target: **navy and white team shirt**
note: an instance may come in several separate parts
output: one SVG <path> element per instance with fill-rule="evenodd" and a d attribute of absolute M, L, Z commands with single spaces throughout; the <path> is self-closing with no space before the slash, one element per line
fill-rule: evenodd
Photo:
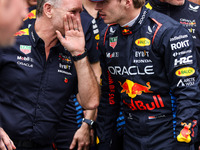
<path fill-rule="evenodd" d="M 2 49 L 0 51 L 0 111 L 1 109 L 0 118 L 0 125 L 6 132 L 12 140 L 31 140 L 42 145 L 51 143 L 56 132 L 56 128 L 55 127 L 59 120 L 59 118 L 70 95 L 77 93 L 77 76 L 75 67 L 70 53 L 59 43 L 50 49 L 50 53 L 48 59 L 46 59 L 45 52 L 45 45 L 42 39 L 38 37 L 38 36 L 34 29 L 34 24 L 28 29 L 22 31 L 24 32 L 18 31 L 17 42 L 13 47 Z"/>
<path fill-rule="evenodd" d="M 82 124 L 83 113 L 83 109 L 79 103 L 76 97 L 76 95 L 71 95 L 71 96 L 68 102 L 65 107 L 59 124 L 57 127 L 58 128 L 56 136 L 54 141 L 57 149 L 69 149 L 71 143 L 74 135 L 77 130 Z M 99 61 L 99 53 L 97 49 L 96 49 L 98 41 L 99 41 L 99 25 L 95 19 L 88 13 L 86 9 L 85 9 L 81 12 L 80 17 L 81 15 L 81 21 L 85 38 L 85 42 L 86 42 L 85 46 L 88 51 L 88 57 L 89 61 L 91 64 L 95 63 Z"/>

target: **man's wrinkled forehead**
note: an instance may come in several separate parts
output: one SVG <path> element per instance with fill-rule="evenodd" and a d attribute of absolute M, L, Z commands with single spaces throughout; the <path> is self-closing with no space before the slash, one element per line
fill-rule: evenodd
<path fill-rule="evenodd" d="M 70 1 L 72 0 L 62 0 L 62 2 L 60 6 L 61 7 L 65 6 L 64 7 L 68 9 L 66 10 L 75 11 L 82 11 L 82 1 L 80 0 L 73 0 L 73 2 Z"/>

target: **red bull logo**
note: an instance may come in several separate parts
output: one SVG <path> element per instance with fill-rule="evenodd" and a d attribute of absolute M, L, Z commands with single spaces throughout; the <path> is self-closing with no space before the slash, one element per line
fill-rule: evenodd
<path fill-rule="evenodd" d="M 123 35 L 127 35 L 132 34 L 132 33 L 133 32 L 128 29 L 123 29 L 122 32 Z"/>
<path fill-rule="evenodd" d="M 177 140 L 180 142 L 184 142 L 189 143 L 191 140 L 191 136 L 194 137 L 194 128 L 197 124 L 197 120 L 193 120 L 193 122 L 188 124 L 186 123 L 181 122 L 181 125 L 184 126 L 182 130 L 181 130 L 179 135 L 177 136 Z M 191 127 L 192 125 L 192 128 Z M 192 130 L 192 133 L 191 131 Z"/>
<path fill-rule="evenodd" d="M 153 100 L 155 100 L 149 103 L 144 103 L 143 101 L 139 100 L 133 101 L 135 100 L 131 99 L 131 103 L 127 103 L 124 99 L 123 102 L 123 103 L 127 105 L 130 109 L 134 111 L 135 110 L 155 110 L 153 109 L 164 107 L 164 104 L 162 99 L 159 94 L 158 96 L 157 94 L 157 98 L 156 96 L 153 96 Z"/>
<path fill-rule="evenodd" d="M 33 10 L 22 20 L 25 21 L 28 19 L 36 19 L 36 10 Z"/>
<path fill-rule="evenodd" d="M 29 31 L 27 27 L 26 29 L 21 30 L 15 33 L 14 36 L 20 36 L 25 35 L 29 35 Z"/>
<path fill-rule="evenodd" d="M 181 122 L 181 125 L 185 127 L 181 130 L 179 135 L 177 136 L 177 140 L 180 142 L 184 142 L 189 143 L 191 140 L 191 135 L 190 137 L 191 131 L 190 132 L 191 124 L 190 122 L 189 124 Z"/>
<path fill-rule="evenodd" d="M 71 59 L 62 57 L 60 54 L 59 57 L 62 61 L 71 62 Z"/>
<path fill-rule="evenodd" d="M 122 88 L 121 93 L 126 92 L 124 93 L 128 94 L 129 97 L 134 98 L 138 95 L 140 95 L 144 92 L 145 93 L 153 93 L 153 91 L 148 90 L 151 88 L 150 83 L 151 82 L 147 82 L 146 85 L 148 86 L 144 86 L 140 84 L 136 83 L 133 82 L 133 81 L 126 79 L 126 80 L 122 85 L 120 81 L 119 80 L 120 85 Z"/>

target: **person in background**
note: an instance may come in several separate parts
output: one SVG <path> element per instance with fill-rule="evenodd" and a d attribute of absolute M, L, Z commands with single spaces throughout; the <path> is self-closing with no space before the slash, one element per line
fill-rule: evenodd
<path fill-rule="evenodd" d="M 105 23 L 111 24 L 104 32 L 104 36 L 100 37 L 99 50 L 102 52 L 101 57 L 102 77 L 101 96 L 96 123 L 97 123 L 97 133 L 99 140 L 98 149 L 106 150 L 110 150 L 111 137 L 120 108 L 120 101 L 123 101 L 123 108 L 125 119 L 125 129 L 123 150 L 179 150 L 194 150 L 194 143 L 197 138 L 198 127 L 197 127 L 200 104 L 199 93 L 199 84 L 200 80 L 197 63 L 197 51 L 192 38 L 188 30 L 179 23 L 165 15 L 149 9 L 145 5 L 145 0 L 92 0 L 97 2 L 96 7 Z"/>
<path fill-rule="evenodd" d="M 36 10 L 37 0 L 26 0 L 28 5 L 28 9 L 29 13 L 27 15 L 23 20 L 24 22 L 23 26 L 21 26 L 21 29 L 25 29 L 30 27 L 33 22 L 34 24 L 36 17 Z"/>
<path fill-rule="evenodd" d="M 0 53 L 0 78 L 1 82 L 0 99 L 0 149 L 6 149 L 10 150 L 14 149 L 21 150 L 48 150 L 52 149 L 52 143 L 57 132 L 56 128 L 66 103 L 71 95 L 78 93 L 79 102 L 82 107 L 86 109 L 96 109 L 99 102 L 99 86 L 87 58 L 87 50 L 85 50 L 85 41 L 80 19 L 80 13 L 82 10 L 82 4 L 80 0 L 74 0 L 73 2 L 69 0 L 38 0 L 36 22 L 29 28 L 25 34 L 18 35 L 16 44 L 12 47 L 2 49 Z"/>
<path fill-rule="evenodd" d="M 15 37 L 13 36 L 20 28 L 23 23 L 23 19 L 27 14 L 28 13 L 27 9 L 27 5 L 25 0 L 0 0 L 0 47 L 9 46 L 14 44 L 15 42 Z"/>

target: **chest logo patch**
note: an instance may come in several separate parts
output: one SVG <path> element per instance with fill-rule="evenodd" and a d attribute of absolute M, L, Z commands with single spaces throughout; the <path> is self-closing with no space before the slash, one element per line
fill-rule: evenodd
<path fill-rule="evenodd" d="M 31 46 L 25 45 L 20 45 L 20 51 L 27 55 L 27 54 L 31 53 Z"/>
<path fill-rule="evenodd" d="M 113 48 L 114 49 L 115 48 L 117 44 L 118 36 L 114 37 L 110 37 L 109 42 L 109 46 Z"/>
<path fill-rule="evenodd" d="M 139 38 L 141 39 L 137 39 L 135 42 L 136 45 L 141 47 L 145 46 L 149 46 L 151 42 L 150 41 L 148 38 Z"/>
<path fill-rule="evenodd" d="M 185 77 L 193 75 L 195 73 L 195 69 L 191 67 L 186 67 L 182 68 L 176 71 L 176 75 L 180 77 Z"/>

